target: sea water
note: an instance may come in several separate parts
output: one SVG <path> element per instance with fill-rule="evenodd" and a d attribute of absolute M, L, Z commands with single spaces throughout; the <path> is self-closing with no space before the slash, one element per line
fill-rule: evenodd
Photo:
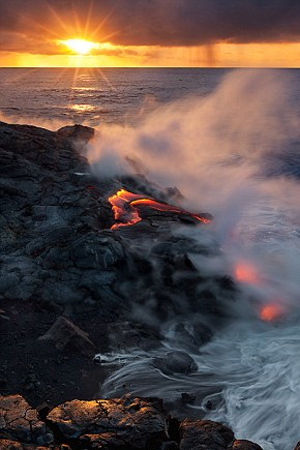
<path fill-rule="evenodd" d="M 241 293 L 240 303 L 228 326 L 216 333 L 211 342 L 196 352 L 189 351 L 199 369 L 195 373 L 167 376 L 153 366 L 153 358 L 164 355 L 163 350 L 147 353 L 134 352 L 118 356 L 122 363 L 102 387 L 102 396 L 122 395 L 125 384 L 134 395 L 159 396 L 167 401 L 176 400 L 183 391 L 196 396 L 197 401 L 190 406 L 193 415 L 219 421 L 232 427 L 237 438 L 255 441 L 266 450 L 292 450 L 300 438 L 299 406 L 300 402 L 300 319 L 300 125 L 298 104 L 300 99 L 300 70 L 261 71 L 210 69 L 0 69 L 1 88 L 0 107 L 2 120 L 40 125 L 54 129 L 69 124 L 80 123 L 97 127 L 100 135 L 89 147 L 87 155 L 103 169 L 108 154 L 121 161 L 129 153 L 139 157 L 147 168 L 147 176 L 161 185 L 175 185 L 184 193 L 186 206 L 209 211 L 216 217 L 211 232 L 218 241 L 223 254 L 218 260 L 193 260 L 195 267 L 206 268 L 207 272 L 222 271 L 237 279 Z M 283 314 L 275 320 L 265 321 L 259 316 L 262 306 L 275 303 L 280 305 Z M 163 324 L 162 328 L 165 350 L 187 350 L 177 345 L 172 334 L 172 324 Z M 241 279 L 235 275 L 238 263 L 250 268 L 250 274 Z M 203 231 L 193 230 L 193 238 L 203 240 Z M 111 173 L 116 175 L 121 167 L 117 166 Z M 183 228 L 178 233 L 191 233 Z M 187 318 L 177 317 L 179 322 Z"/>

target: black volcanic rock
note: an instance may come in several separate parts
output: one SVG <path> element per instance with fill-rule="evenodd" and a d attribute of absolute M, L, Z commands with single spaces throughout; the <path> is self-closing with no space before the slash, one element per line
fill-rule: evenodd
<path fill-rule="evenodd" d="M 0 450 L 46 450 L 50 447 L 46 447 L 38 445 L 21 443 L 19 442 L 6 439 L 0 439 Z M 57 445 L 52 444 L 50 448 L 52 449 L 50 450 L 71 450 L 71 449 L 67 444 Z"/>
<path fill-rule="evenodd" d="M 90 357 L 94 356 L 95 352 L 95 346 L 88 337 L 88 334 L 75 325 L 69 320 L 64 317 L 59 317 L 53 325 L 44 336 L 42 336 L 38 339 L 52 341 L 59 350 L 70 351 L 76 351 L 80 353 L 85 356 Z"/>
<path fill-rule="evenodd" d="M 89 401 L 75 400 L 59 405 L 47 414 L 41 414 L 40 419 L 36 410 L 29 406 L 27 402 L 19 395 L 0 397 L 0 450 L 68 450 L 72 449 L 139 450 L 263 450 L 258 445 L 246 440 L 235 440 L 233 432 L 228 428 L 219 423 L 206 420 L 199 420 L 193 421 L 186 419 L 182 422 L 167 415 L 162 402 L 158 399 L 125 397 L 106 400 L 100 399 Z"/>
<path fill-rule="evenodd" d="M 218 298 L 232 298 L 233 289 L 224 288 L 217 278 L 202 277 L 191 261 L 190 254 L 208 255 L 219 251 L 216 245 L 199 244 L 191 237 L 174 237 L 172 227 L 181 223 L 181 215 L 166 211 L 144 208 L 141 222 L 131 227 L 124 226 L 111 232 L 110 228 L 114 223 L 114 217 L 108 198 L 121 188 L 150 196 L 157 196 L 157 201 L 167 201 L 173 190 L 159 190 L 141 176 L 124 177 L 117 180 L 100 181 L 93 176 L 89 163 L 83 155 L 86 143 L 94 136 L 94 129 L 77 125 L 65 127 L 55 132 L 27 125 L 11 125 L 0 122 L 0 155 L 2 167 L 0 179 L 0 295 L 7 299 L 27 300 L 37 298 L 50 304 L 54 303 L 78 313 L 92 305 L 101 315 L 103 320 L 111 322 L 123 315 L 136 304 L 149 304 L 149 298 L 153 299 L 150 313 L 164 320 L 171 314 L 185 313 L 191 309 L 208 314 L 219 312 Z"/>
<path fill-rule="evenodd" d="M 18 395 L 13 395 L 4 397 L 0 395 L 0 439 L 6 439 L 17 440 L 24 443 L 30 443 L 42 445 L 53 443 L 54 438 L 52 432 L 46 426 L 44 422 L 40 421 L 36 410 L 30 406 L 22 396 Z"/>
<path fill-rule="evenodd" d="M 197 366 L 194 361 L 187 353 L 180 351 L 175 351 L 171 352 L 167 352 L 163 357 L 158 357 L 154 358 L 153 362 L 153 366 L 157 368 L 163 372 L 168 375 L 175 373 L 184 373 L 189 374 L 197 371 Z"/>
<path fill-rule="evenodd" d="M 245 440 L 236 440 L 233 445 L 232 450 L 262 450 L 262 448 L 258 445 L 249 441 Z M 296 448 L 295 450 L 297 450 Z"/>
<path fill-rule="evenodd" d="M 118 322 L 108 325 L 108 334 L 110 345 L 110 351 L 129 351 L 133 349 L 140 349 L 146 351 L 152 350 L 160 346 L 162 338 L 157 328 L 148 326 L 147 324 L 140 324 L 133 322 Z"/>
<path fill-rule="evenodd" d="M 202 420 L 194 421 L 187 419 L 180 424 L 181 439 L 180 444 L 180 450 L 221 450 L 231 448 L 234 441 L 234 436 L 233 431 L 219 423 L 206 420 Z"/>
<path fill-rule="evenodd" d="M 157 404 L 148 401 L 143 399 L 124 397 L 123 399 L 97 400 L 87 402 L 75 400 L 64 404 L 51 411 L 47 418 L 49 423 L 53 429 L 57 427 L 64 438 L 70 441 L 80 439 L 81 445 L 86 448 L 85 446 L 99 448 L 104 444 L 109 448 L 133 448 L 138 449 L 155 448 L 156 443 L 167 441 L 165 417 Z"/>
<path fill-rule="evenodd" d="M 74 141 L 86 143 L 88 142 L 94 137 L 95 131 L 93 128 L 87 126 L 79 125 L 74 125 L 72 126 L 65 126 L 61 128 L 56 132 L 59 137 L 70 139 L 74 140 Z"/>
<path fill-rule="evenodd" d="M 23 449 L 22 445 L 18 442 L 7 439 L 0 439 L 0 450 L 23 450 Z"/>
<path fill-rule="evenodd" d="M 81 284 L 84 269 L 94 269 L 100 272 L 112 269 L 122 256 L 122 250 L 119 243 L 110 236 L 102 236 L 98 233 L 102 226 L 98 215 L 103 203 L 96 192 L 96 188 L 90 189 L 91 177 L 88 162 L 74 146 L 74 142 L 82 141 L 86 142 L 92 137 L 94 130 L 80 126 L 68 127 L 55 133 L 39 128 L 22 125 L 11 125 L 0 123 L 0 153 L 2 170 L 0 180 L 0 255 L 0 294 L 9 299 L 29 299 L 35 297 L 62 305 L 79 304 L 90 297 L 94 298 L 101 302 L 97 292 L 88 285 Z M 112 309 L 103 308 L 101 313 L 111 316 Z M 106 287 L 112 284 L 107 277 L 103 276 Z M 97 290 L 101 290 L 101 280 L 98 276 Z M 108 208 L 105 198 L 104 207 Z"/>
<path fill-rule="evenodd" d="M 3 362 L 0 375 L 1 393 L 25 392 L 32 404 L 38 405 L 45 401 L 50 404 L 57 404 L 73 398 L 94 398 L 105 375 L 101 365 L 95 369 L 92 360 L 83 359 L 80 352 L 74 352 L 71 359 L 46 341 L 39 340 L 62 315 L 88 333 L 92 342 L 97 346 L 94 352 L 105 353 L 134 348 L 149 352 L 161 344 L 160 328 L 162 323 L 176 317 L 183 323 L 186 319 L 190 325 L 188 330 L 177 328 L 178 344 L 183 343 L 184 350 L 198 351 L 199 346 L 211 338 L 214 324 L 221 326 L 229 309 L 223 306 L 234 299 L 234 286 L 222 283 L 221 277 L 204 275 L 194 263 L 194 257 L 220 254 L 219 246 L 207 239 L 207 226 L 199 224 L 199 236 L 203 230 L 203 243 L 193 238 L 193 230 L 179 236 L 178 226 L 189 216 L 142 207 L 142 220 L 134 226 L 125 226 L 112 230 L 115 220 L 109 198 L 122 189 L 163 202 L 177 201 L 179 197 L 177 189 L 160 189 L 141 175 L 121 176 L 115 179 L 98 179 L 85 156 L 86 145 L 94 134 L 94 130 L 81 126 L 65 127 L 55 132 L 27 125 L 11 125 L 0 122 L 0 157 L 1 163 L 0 186 L 0 309 L 6 312 L 1 315 L 1 338 L 0 357 Z M 93 354 L 91 345 L 88 354 Z M 25 374 L 20 380 L 19 373 Z M 202 321 L 203 316 L 209 319 Z"/>
<path fill-rule="evenodd" d="M 107 199 L 108 195 L 93 178 L 82 147 L 91 136 L 91 130 L 79 126 L 55 133 L 41 128 L 23 125 L 11 125 L 0 122 L 0 308 L 6 312 L 1 316 L 0 357 L 1 361 L 0 392 L 4 394 L 23 392 L 33 404 L 38 405 L 44 400 L 56 404 L 75 397 L 91 398 L 97 391 L 103 375 L 99 367 L 95 368 L 92 360 L 82 362 L 82 354 L 73 354 L 73 358 L 67 358 L 48 343 L 39 341 L 38 337 L 45 334 L 60 315 L 65 311 L 69 317 L 78 314 L 73 321 L 88 332 L 98 345 L 97 351 L 105 351 L 105 323 L 116 319 L 125 303 L 113 290 L 115 279 L 115 267 L 123 258 L 122 247 L 109 231 L 101 233 L 109 217 L 113 218 Z M 101 216 L 105 216 L 106 222 L 102 223 Z"/>

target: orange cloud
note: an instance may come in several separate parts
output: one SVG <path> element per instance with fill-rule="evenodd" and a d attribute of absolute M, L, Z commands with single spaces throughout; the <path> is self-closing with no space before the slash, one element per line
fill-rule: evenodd
<path fill-rule="evenodd" d="M 91 67 L 121 67 L 125 66 L 133 67 L 137 66 L 172 67 L 235 67 L 239 66 L 246 67 L 300 67 L 300 44 L 236 44 L 222 43 L 216 44 L 208 50 L 206 46 L 189 47 L 139 46 L 118 46 L 110 44 L 103 44 L 90 55 L 78 56 L 58 45 L 51 43 L 48 50 L 43 54 L 34 51 L 30 53 L 25 50 L 21 52 L 0 52 L 0 66 L 11 66 L 66 67 L 76 67 L 80 66 Z"/>

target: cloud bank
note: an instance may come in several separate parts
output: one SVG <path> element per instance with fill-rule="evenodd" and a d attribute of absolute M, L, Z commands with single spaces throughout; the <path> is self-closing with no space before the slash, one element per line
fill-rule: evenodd
<path fill-rule="evenodd" d="M 134 0 L 95 0 L 90 3 L 85 0 L 26 0 L 2 0 L 0 4 L 0 47 L 2 51 L 34 51 L 34 42 L 42 44 L 38 46 L 40 51 L 51 54 L 58 50 L 51 47 L 49 40 L 79 34 L 89 36 L 98 41 L 108 41 L 116 45 L 126 45 L 188 46 L 213 44 L 222 41 L 238 43 L 271 42 L 300 42 L 300 2 L 296 0 Z"/>

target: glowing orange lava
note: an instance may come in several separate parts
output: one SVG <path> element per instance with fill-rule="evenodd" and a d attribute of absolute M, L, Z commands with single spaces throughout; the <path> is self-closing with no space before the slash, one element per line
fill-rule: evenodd
<path fill-rule="evenodd" d="M 271 322 L 279 319 L 283 317 L 285 313 L 285 311 L 283 307 L 277 303 L 270 303 L 261 307 L 259 314 L 260 319 L 264 321 Z"/>
<path fill-rule="evenodd" d="M 111 229 L 116 229 L 121 226 L 128 226 L 133 225 L 141 221 L 142 219 L 139 214 L 138 208 L 145 206 L 160 211 L 166 211 L 191 217 L 203 223 L 207 224 L 211 222 L 211 220 L 203 216 L 190 213 L 178 207 L 170 205 L 150 199 L 144 197 L 140 194 L 135 194 L 122 189 L 108 199 L 112 207 L 115 219 L 118 223 L 113 225 Z"/>
<path fill-rule="evenodd" d="M 234 273 L 235 279 L 239 282 L 243 283 L 254 284 L 259 284 L 260 282 L 260 278 L 256 268 L 247 262 L 240 262 L 235 266 Z"/>

